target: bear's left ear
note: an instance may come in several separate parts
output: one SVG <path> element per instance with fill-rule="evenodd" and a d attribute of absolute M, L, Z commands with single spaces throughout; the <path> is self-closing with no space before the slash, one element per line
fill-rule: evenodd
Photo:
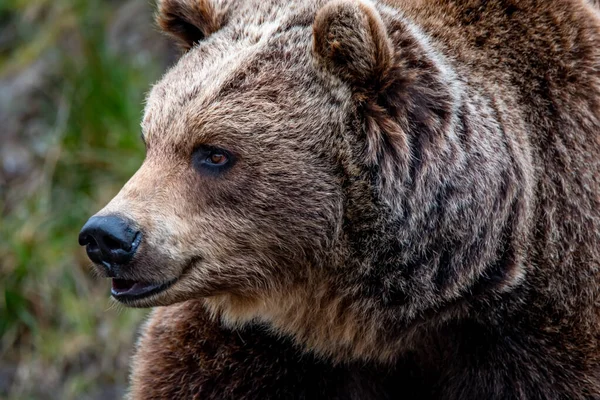
<path fill-rule="evenodd" d="M 313 51 L 318 60 L 328 69 L 350 83 L 359 88 L 367 88 L 383 80 L 393 63 L 393 51 L 392 44 L 382 20 L 377 10 L 371 5 L 361 0 L 337 0 L 327 4 L 317 12 L 313 25 Z"/>
<path fill-rule="evenodd" d="M 213 4 L 211 0 L 158 0 L 156 18 L 158 25 L 168 34 L 176 38 L 183 49 L 188 51 L 196 43 L 202 40 L 219 29 L 223 25 L 226 9 L 221 9 Z"/>

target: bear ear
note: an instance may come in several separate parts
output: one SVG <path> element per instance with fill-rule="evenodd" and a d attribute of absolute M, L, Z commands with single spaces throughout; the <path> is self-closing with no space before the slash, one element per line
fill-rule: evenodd
<path fill-rule="evenodd" d="M 187 51 L 197 43 L 218 30 L 224 22 L 224 14 L 223 10 L 216 10 L 210 0 L 158 0 L 156 20 L 161 29 L 175 38 L 182 47 Z"/>
<path fill-rule="evenodd" d="M 337 0 L 327 4 L 317 12 L 313 25 L 313 51 L 318 60 L 328 69 L 356 86 L 365 88 L 373 85 L 383 80 L 387 72 L 391 69 L 393 60 L 393 48 L 384 24 L 377 10 L 371 5 L 360 0 Z"/>

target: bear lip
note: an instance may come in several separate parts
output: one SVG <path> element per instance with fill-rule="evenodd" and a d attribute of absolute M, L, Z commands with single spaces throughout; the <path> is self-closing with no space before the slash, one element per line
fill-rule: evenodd
<path fill-rule="evenodd" d="M 166 282 L 159 283 L 147 282 L 113 278 L 112 283 L 111 294 L 116 300 L 124 302 L 141 299 L 163 291 L 172 285 L 177 279 Z"/>

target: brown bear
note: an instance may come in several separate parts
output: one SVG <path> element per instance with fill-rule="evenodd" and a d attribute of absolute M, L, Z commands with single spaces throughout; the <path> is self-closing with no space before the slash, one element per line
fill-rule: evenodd
<path fill-rule="evenodd" d="M 142 128 L 148 156 L 119 194 L 84 226 L 79 239 L 103 276 L 112 277 L 112 297 L 131 307 L 156 307 L 145 327 L 135 355 L 129 396 L 134 399 L 600 399 L 600 14 L 587 0 L 295 0 L 160 0 L 157 16 L 160 26 L 179 41 L 185 53 L 149 93 Z"/>

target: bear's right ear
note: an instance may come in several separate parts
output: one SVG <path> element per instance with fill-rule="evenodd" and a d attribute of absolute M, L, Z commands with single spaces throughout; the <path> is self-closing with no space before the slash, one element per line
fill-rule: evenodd
<path fill-rule="evenodd" d="M 177 39 L 182 48 L 187 51 L 197 43 L 218 30 L 224 22 L 225 10 L 219 10 L 214 7 L 210 0 L 158 0 L 158 4 L 156 18 L 158 25 L 167 33 Z"/>
<path fill-rule="evenodd" d="M 384 80 L 393 63 L 393 49 L 384 24 L 377 10 L 371 5 L 361 0 L 336 0 L 327 4 L 318 11 L 313 24 L 313 52 L 318 60 L 329 70 L 355 86 L 365 88 Z"/>

